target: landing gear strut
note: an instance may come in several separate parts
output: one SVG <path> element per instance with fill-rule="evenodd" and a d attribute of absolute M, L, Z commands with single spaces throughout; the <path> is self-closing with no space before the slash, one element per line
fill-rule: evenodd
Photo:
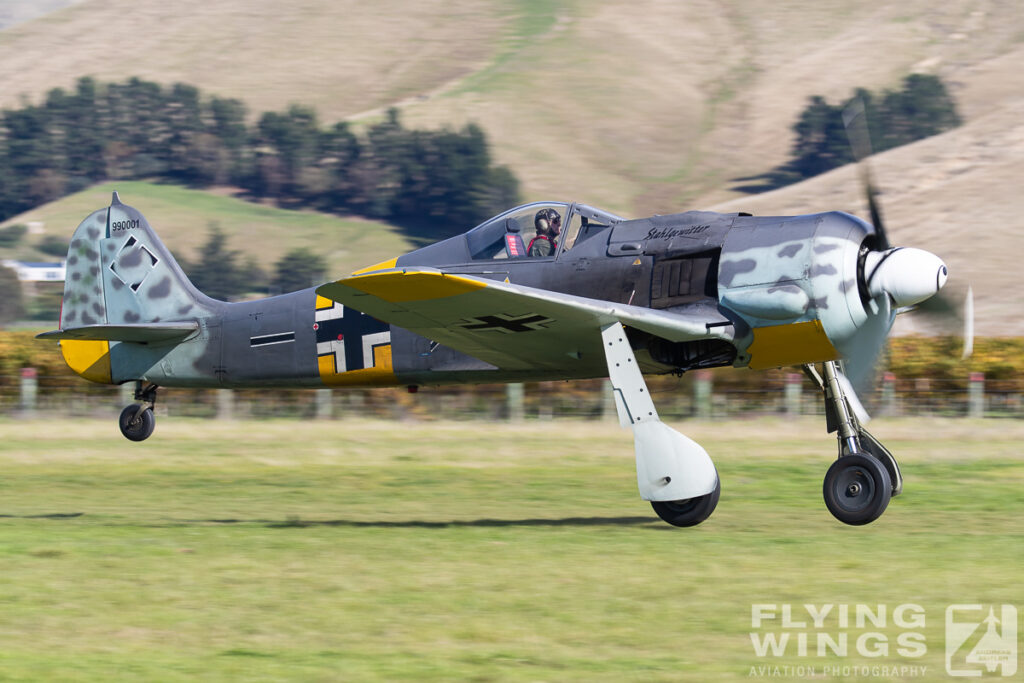
<path fill-rule="evenodd" d="M 134 396 L 135 400 L 142 402 L 126 406 L 122 411 L 119 418 L 119 427 L 123 435 L 131 441 L 142 441 L 146 439 L 153 433 L 155 426 L 154 408 L 156 397 L 157 385 L 153 384 L 143 385 L 143 381 L 137 381 Z"/>
<path fill-rule="evenodd" d="M 602 339 L 620 425 L 633 430 L 636 459 L 638 489 L 643 499 L 649 501 L 659 517 L 670 524 L 680 527 L 694 526 L 706 520 L 716 507 L 720 493 L 720 481 L 713 463 L 705 450 L 697 443 L 661 422 L 623 327 L 617 322 L 602 329 Z"/>
<path fill-rule="evenodd" d="M 898 465 L 891 453 L 864 428 L 853 407 L 857 397 L 847 390 L 848 383 L 842 375 L 836 361 L 824 362 L 820 375 L 814 365 L 804 365 L 804 372 L 822 389 L 825 402 L 828 433 L 837 432 L 839 456 L 826 473 L 823 488 L 824 499 L 829 512 L 840 521 L 852 525 L 868 524 L 878 518 L 885 510 L 891 497 L 902 493 L 903 481 Z"/>

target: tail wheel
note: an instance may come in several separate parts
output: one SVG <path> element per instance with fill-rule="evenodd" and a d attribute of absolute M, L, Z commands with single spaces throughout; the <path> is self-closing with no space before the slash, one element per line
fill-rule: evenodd
<path fill-rule="evenodd" d="M 141 406 L 133 404 L 123 408 L 119 418 L 119 428 L 123 435 L 131 441 L 142 441 L 146 439 L 153 433 L 155 426 L 155 418 L 151 409 L 147 406 Z"/>
<path fill-rule="evenodd" d="M 716 508 L 720 496 L 721 488 L 719 478 L 714 489 L 711 493 L 690 499 L 673 501 L 651 501 L 652 508 L 661 519 L 669 524 L 679 527 L 689 527 L 694 526 L 706 520 Z"/>
<path fill-rule="evenodd" d="M 838 458 L 830 467 L 825 477 L 823 488 L 823 493 L 826 505 L 831 514 L 841 522 L 851 525 L 864 525 L 876 520 L 885 510 L 889 502 L 892 490 L 891 478 L 886 468 L 877 458 L 865 453 L 855 453 Z"/>

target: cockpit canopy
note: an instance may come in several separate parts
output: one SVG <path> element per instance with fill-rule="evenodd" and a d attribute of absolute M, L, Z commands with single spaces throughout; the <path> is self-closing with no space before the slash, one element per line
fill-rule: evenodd
<path fill-rule="evenodd" d="M 484 222 L 465 233 L 411 252 L 397 259 L 397 266 L 427 266 L 486 261 L 498 259 L 520 259 L 539 260 L 555 258 L 596 235 L 610 230 L 612 226 L 625 220 L 618 216 L 583 204 L 547 201 L 525 204 L 506 211 Z M 552 211 L 558 214 L 559 220 L 558 234 L 552 238 L 552 248 L 547 254 L 540 248 L 534 250 L 534 256 L 530 256 L 530 246 L 537 237 L 538 213 Z"/>
<path fill-rule="evenodd" d="M 579 243 L 623 220 L 619 216 L 582 204 L 558 202 L 535 202 L 511 209 L 485 222 L 465 234 L 471 260 L 507 259 L 512 258 L 550 258 L 569 250 Z"/>

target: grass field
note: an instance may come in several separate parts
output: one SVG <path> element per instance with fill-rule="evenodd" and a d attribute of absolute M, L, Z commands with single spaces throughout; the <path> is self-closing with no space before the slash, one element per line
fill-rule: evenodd
<path fill-rule="evenodd" d="M 748 679 L 756 666 L 911 665 L 927 667 L 924 680 L 944 679 L 943 614 L 948 603 L 1022 603 L 1024 423 L 1013 421 L 879 421 L 872 430 L 901 458 L 908 487 L 876 524 L 852 529 L 831 519 L 821 501 L 821 478 L 836 448 L 818 421 L 739 421 L 682 425 L 715 457 L 724 484 L 721 503 L 709 522 L 688 531 L 663 525 L 636 493 L 630 434 L 608 423 L 560 421 L 509 425 L 478 422 L 400 423 L 370 421 L 230 423 L 163 418 L 148 443 L 123 441 L 112 421 L 0 421 L 0 680 L 674 680 Z M 751 608 L 756 604 L 920 605 L 926 613 L 924 657 L 866 657 L 853 650 L 853 639 L 867 630 L 881 631 L 894 647 L 899 628 L 853 629 L 847 657 L 756 657 L 751 642 Z"/>

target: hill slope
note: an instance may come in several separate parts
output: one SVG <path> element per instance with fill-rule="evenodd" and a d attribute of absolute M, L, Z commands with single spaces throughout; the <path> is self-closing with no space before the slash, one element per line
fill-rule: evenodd
<path fill-rule="evenodd" d="M 329 276 L 339 276 L 409 251 L 414 248 L 397 229 L 386 224 L 360 219 L 346 219 L 320 213 L 291 211 L 260 205 L 234 198 L 173 186 L 121 181 L 102 184 L 14 217 L 2 225 L 33 222 L 41 225 L 42 235 L 28 235 L 23 241 L 30 244 L 37 243 L 46 235 L 54 235 L 69 240 L 77 225 L 92 212 L 109 204 L 112 191 L 117 190 L 122 201 L 140 210 L 173 254 L 191 260 L 197 258 L 197 251 L 206 240 L 211 226 L 216 224 L 229 236 L 227 247 L 252 258 L 270 272 L 274 263 L 291 249 L 306 247 L 322 255 L 327 260 Z"/>
<path fill-rule="evenodd" d="M 8 28 L 20 23 L 26 22 L 80 1 L 82 0 L 5 0 L 0 6 L 0 30 Z"/>
<path fill-rule="evenodd" d="M 415 3 L 388 1 L 368 4 L 351 0 L 302 0 L 285 5 L 271 0 L 182 1 L 170 3 L 153 0 L 88 0 L 0 33 L 0 82 L 5 82 L 0 106 L 10 106 L 23 94 L 35 97 L 56 86 L 68 87 L 81 75 L 93 75 L 102 80 L 121 80 L 131 75 L 166 83 L 181 81 L 197 85 L 207 92 L 241 98 L 256 112 L 280 108 L 291 101 L 315 106 L 326 120 L 334 120 L 431 89 L 471 71 L 487 56 L 500 22 L 489 4 L 462 0 L 425 0 Z"/>
<path fill-rule="evenodd" d="M 857 87 L 892 88 L 910 71 L 936 73 L 949 83 L 968 125 L 961 130 L 884 155 L 876 169 L 896 241 L 931 247 L 976 285 L 982 334 L 1020 334 L 1021 306 L 1008 281 L 1024 251 L 1015 229 L 1024 210 L 1024 194 L 1016 191 L 1024 81 L 1024 15 L 1014 3 L 955 0 L 939 5 L 928 1 L 782 3 L 640 0 L 598 0 L 594 2 L 483 0 L 359 3 L 349 0 L 306 0 L 288 5 L 287 15 L 271 0 L 166 3 L 155 0 L 88 0 L 0 32 L 0 107 L 15 104 L 21 94 L 36 96 L 88 73 L 108 81 L 134 75 L 164 82 L 188 81 L 210 92 L 243 98 L 257 112 L 297 100 L 317 107 L 324 120 L 370 120 L 388 105 L 400 105 L 410 126 L 460 125 L 470 119 L 484 125 L 498 158 L 522 179 L 525 199 L 573 198 L 632 216 L 733 204 L 760 213 L 793 213 L 842 208 L 865 214 L 849 170 L 763 197 L 744 198 L 732 189 L 736 178 L 762 173 L 785 161 L 791 141 L 790 127 L 810 94 L 821 94 L 836 102 Z"/>
<path fill-rule="evenodd" d="M 489 132 L 499 158 L 513 166 L 529 197 L 569 196 L 625 213 L 663 212 L 688 201 L 727 197 L 730 178 L 762 172 L 784 160 L 790 143 L 789 129 L 809 94 L 844 97 L 855 87 L 893 87 L 912 69 L 935 72 L 951 82 L 969 120 L 1024 92 L 1020 72 L 998 75 L 988 65 L 1022 48 L 1024 16 L 1013 3 L 947 2 L 940 7 L 924 0 L 899 3 L 833 1 L 765 6 L 752 0 L 733 3 L 605 0 L 580 4 L 550 0 L 427 0 L 419 3 L 310 0 L 289 4 L 287 14 L 272 0 L 222 1 L 88 0 L 0 33 L 0 107 L 16 103 L 22 94 L 36 96 L 88 73 L 109 81 L 135 75 L 164 82 L 187 81 L 217 94 L 241 97 L 258 113 L 296 100 L 315 106 L 326 121 L 365 116 L 393 104 L 401 105 L 412 123 L 435 125 L 476 120 Z"/>

